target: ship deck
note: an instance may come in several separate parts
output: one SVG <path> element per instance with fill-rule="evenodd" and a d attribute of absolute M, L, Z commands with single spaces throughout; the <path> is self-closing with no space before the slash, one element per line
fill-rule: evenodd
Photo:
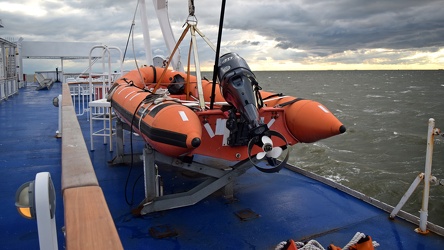
<path fill-rule="evenodd" d="M 389 220 L 389 213 L 343 191 L 297 172 L 290 166 L 274 174 L 266 174 L 252 168 L 235 180 L 234 191 L 235 199 L 226 200 L 218 191 L 194 205 L 135 217 L 131 212 L 144 197 L 143 172 L 142 162 L 135 162 L 131 165 L 109 165 L 108 161 L 116 155 L 109 151 L 109 145 L 104 145 L 101 137 L 95 137 L 95 151 L 88 151 L 96 174 L 124 249 L 274 249 L 279 242 L 291 239 L 298 241 L 318 240 L 325 248 L 331 243 L 343 248 L 358 231 L 367 234 L 380 244 L 379 249 L 441 249 L 444 244 L 444 237 L 431 233 L 424 236 L 413 231 L 418 226 L 400 218 Z M 49 171 L 55 184 L 57 202 L 56 217 L 59 249 L 63 249 L 65 244 L 62 228 L 65 222 L 61 186 L 61 139 L 55 138 L 58 120 L 58 110 L 52 105 L 52 99 L 61 93 L 61 84 L 56 82 L 50 90 L 35 91 L 35 85 L 22 88 L 18 94 L 0 103 L 0 191 L 1 216 L 0 221 L 2 249 L 38 249 L 37 225 L 35 221 L 21 218 L 14 206 L 15 193 L 20 184 L 34 179 L 37 172 Z M 160 169 L 165 185 L 165 193 L 181 192 L 200 181 L 200 177 L 183 173 L 168 167 Z M 141 153 L 145 144 L 139 137 L 125 135 L 125 152 Z M 77 117 L 86 143 L 89 148 L 89 122 L 85 114 Z"/>

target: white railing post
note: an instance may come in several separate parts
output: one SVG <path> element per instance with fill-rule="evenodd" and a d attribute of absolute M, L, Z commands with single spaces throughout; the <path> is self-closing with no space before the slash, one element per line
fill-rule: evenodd
<path fill-rule="evenodd" d="M 58 248 L 58 244 L 56 228 L 55 213 L 55 196 L 54 187 L 49 172 L 41 172 L 36 175 L 35 182 L 35 204 L 37 221 L 39 240 L 40 249 L 57 250 Z"/>
<path fill-rule="evenodd" d="M 428 209 L 429 195 L 430 187 L 431 173 L 432 161 L 434 142 L 434 137 L 436 133 L 439 133 L 435 127 L 435 120 L 432 118 L 430 118 L 428 124 L 427 148 L 426 155 L 425 165 L 424 180 L 424 189 L 423 193 L 422 206 L 420 212 L 420 217 L 419 228 L 415 230 L 419 233 L 427 233 L 427 225 Z"/>
<path fill-rule="evenodd" d="M 428 122 L 427 146 L 425 164 L 425 168 L 424 173 L 420 173 L 415 179 L 411 185 L 398 204 L 391 213 L 389 217 L 393 219 L 401 209 L 406 202 L 422 180 L 424 180 L 424 186 L 422 202 L 419 219 L 419 228 L 414 229 L 416 232 L 422 234 L 426 234 L 430 231 L 427 229 L 428 205 L 429 201 L 430 183 L 438 183 L 437 179 L 437 178 L 431 175 L 432 161 L 433 154 L 434 140 L 435 135 L 440 135 L 441 131 L 437 128 L 435 128 L 435 120 L 431 117 Z"/>
<path fill-rule="evenodd" d="M 61 138 L 62 136 L 62 95 L 58 95 L 58 130 L 56 132 L 56 136 L 57 138 Z"/>

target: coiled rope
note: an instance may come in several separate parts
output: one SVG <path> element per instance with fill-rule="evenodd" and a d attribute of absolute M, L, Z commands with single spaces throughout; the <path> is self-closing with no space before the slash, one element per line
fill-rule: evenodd
<path fill-rule="evenodd" d="M 325 250 L 325 249 L 319 242 L 315 240 L 311 240 L 306 243 L 300 242 L 295 242 L 291 240 L 287 241 L 283 241 L 278 244 L 275 248 L 275 250 L 284 250 L 289 249 L 289 246 L 292 242 L 296 246 L 298 250 Z M 366 238 L 367 237 L 364 233 L 358 232 L 357 232 L 351 240 L 342 248 L 337 248 L 339 249 L 346 250 L 350 250 L 350 246 L 351 247 L 355 245 L 361 240 Z M 374 248 L 380 246 L 379 242 L 373 241 L 372 240 L 372 245 Z M 331 245 L 330 247 L 327 249 L 331 249 Z"/>

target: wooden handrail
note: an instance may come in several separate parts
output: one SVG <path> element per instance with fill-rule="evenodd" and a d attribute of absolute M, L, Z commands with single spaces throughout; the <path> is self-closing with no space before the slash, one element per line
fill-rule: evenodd
<path fill-rule="evenodd" d="M 97 179 L 74 109 L 68 85 L 63 83 L 62 106 L 62 129 L 63 133 L 62 138 L 62 192 L 64 203 L 65 229 L 66 231 L 66 246 L 67 250 L 80 249 L 124 249 L 121 242 L 104 196 Z"/>

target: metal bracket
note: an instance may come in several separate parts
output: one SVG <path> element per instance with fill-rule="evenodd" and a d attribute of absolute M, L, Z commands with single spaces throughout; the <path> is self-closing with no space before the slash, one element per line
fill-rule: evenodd
<path fill-rule="evenodd" d="M 145 198 L 133 212 L 134 213 L 143 215 L 148 213 L 193 205 L 207 197 L 218 190 L 225 187 L 225 197 L 229 198 L 233 197 L 233 182 L 234 178 L 241 175 L 253 166 L 248 159 L 238 163 L 233 166 L 222 169 L 212 167 L 208 165 L 194 161 L 190 163 L 186 163 L 176 158 L 166 156 L 150 148 L 146 147 L 143 155 L 144 169 Z M 159 186 L 157 175 L 156 163 L 161 164 L 166 164 L 181 169 L 205 175 L 206 179 L 195 187 L 185 192 L 170 194 L 162 196 L 158 194 Z"/>
<path fill-rule="evenodd" d="M 124 164 L 122 163 L 128 164 L 132 162 L 134 163 L 136 162 L 140 162 L 142 159 L 140 154 L 133 155 L 124 153 L 124 144 L 123 131 L 124 129 L 130 131 L 131 128 L 127 124 L 123 122 L 118 118 L 116 120 L 116 156 L 108 163 L 111 165 Z"/>

